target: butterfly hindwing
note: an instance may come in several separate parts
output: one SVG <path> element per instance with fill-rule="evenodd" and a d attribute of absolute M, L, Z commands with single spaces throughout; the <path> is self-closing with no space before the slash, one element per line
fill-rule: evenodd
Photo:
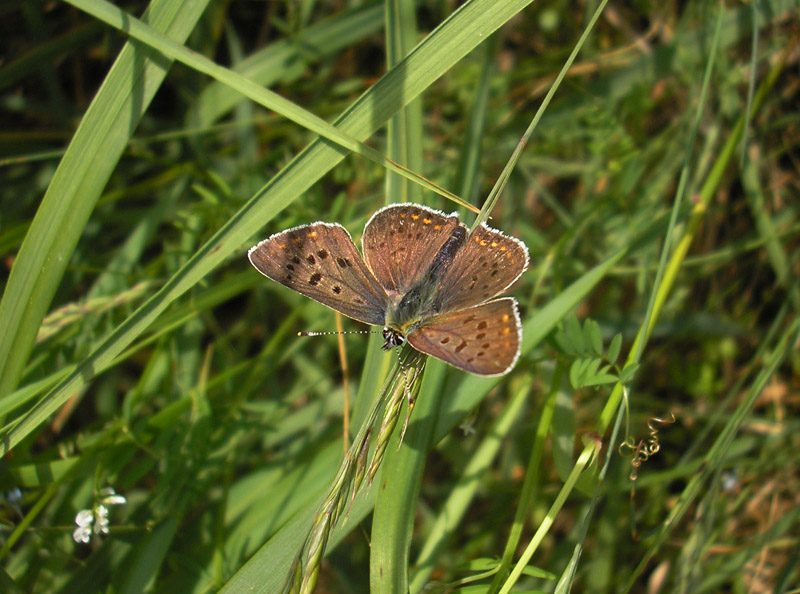
<path fill-rule="evenodd" d="M 349 234 L 340 224 L 315 223 L 304 225 L 275 234 L 252 248 L 248 253 L 251 263 L 264 275 L 351 318 L 369 324 L 380 325 L 384 323 L 387 301 L 386 293 L 364 263 Z"/>
<path fill-rule="evenodd" d="M 407 340 L 417 350 L 440 359 L 462 370 L 482 375 L 502 375 L 513 367 L 520 352 L 521 326 L 516 300 L 512 298 L 503 298 L 462 310 L 441 314 L 426 322 L 408 334 Z"/>

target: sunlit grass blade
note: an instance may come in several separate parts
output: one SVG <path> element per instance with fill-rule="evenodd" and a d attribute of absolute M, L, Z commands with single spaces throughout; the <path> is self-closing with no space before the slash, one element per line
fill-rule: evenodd
<path fill-rule="evenodd" d="M 592 466 L 603 445 L 598 441 L 591 441 L 590 437 L 587 443 L 578 457 L 573 470 L 567 478 L 548 511 L 545 518 L 540 524 L 536 532 L 531 539 L 508 577 L 499 591 L 500 594 L 509 594 L 527 566 L 534 553 L 553 524 L 560 511 L 581 475 Z"/>
<path fill-rule="evenodd" d="M 626 365 L 637 363 L 657 319 L 687 255 L 695 234 L 706 214 L 708 206 L 737 147 L 744 129 L 746 113 L 739 117 L 702 186 L 682 234 L 673 240 L 669 230 L 665 242 L 665 246 L 675 246 L 671 252 L 664 251 L 649 304 L 645 322 L 640 329 L 629 353 Z M 616 384 L 599 419 L 599 430 L 605 432 L 621 400 L 623 389 L 622 384 Z M 754 102 L 754 110 L 758 109 L 769 90 L 775 83 L 784 65 L 782 61 L 777 61 L 772 67 L 760 86 Z M 673 230 L 677 215 L 677 211 L 673 211 L 669 228 Z M 689 164 L 687 160 L 682 173 L 682 180 L 688 176 Z M 712 63 L 708 63 L 706 80 Z M 678 190 L 679 197 L 683 186 L 681 183 Z"/>
<path fill-rule="evenodd" d="M 92 210 L 138 122 L 167 73 L 170 63 L 139 45 L 128 43 L 123 49 L 83 118 L 51 182 L 17 256 L 0 304 L 0 392 L 1 399 L 16 387 L 28 358 L 40 323 L 48 308 L 70 258 Z M 151 5 L 148 16 L 151 26 L 165 32 L 181 42 L 186 39 L 203 12 L 207 2 L 175 2 L 157 0 Z"/>
<path fill-rule="evenodd" d="M 221 66 L 173 41 L 104 0 L 65 0 L 68 2 L 169 57 L 216 79 L 244 96 L 300 125 L 332 143 L 343 156 L 351 151 L 376 163 L 462 206 L 469 207 L 461 198 L 406 167 L 386 157 L 379 151 L 367 145 L 347 131 L 329 123 L 285 98 L 228 68 Z M 414 97 L 407 99 L 401 96 L 401 101 L 408 102 Z M 410 67 L 404 63 L 403 68 Z"/>
<path fill-rule="evenodd" d="M 416 98 L 408 103 L 394 116 L 389 120 L 387 127 L 387 157 L 415 171 L 423 171 L 423 153 L 422 104 L 420 99 Z M 417 32 L 414 3 L 395 0 L 391 0 L 385 3 L 385 25 L 388 69 L 397 68 L 416 44 Z M 421 187 L 392 171 L 386 171 L 386 202 L 419 202 L 422 196 Z"/>
<path fill-rule="evenodd" d="M 510 401 L 496 421 L 495 425 L 475 450 L 458 481 L 453 487 L 447 499 L 440 510 L 415 563 L 415 570 L 409 589 L 412 594 L 423 592 L 426 587 L 428 579 L 435 568 L 438 555 L 444 550 L 453 533 L 461 523 L 480 486 L 483 475 L 488 471 L 513 423 L 517 422 L 524 411 L 533 379 L 530 374 L 514 387 L 514 392 Z"/>
<path fill-rule="evenodd" d="M 269 87 L 278 82 L 286 84 L 301 76 L 310 63 L 351 46 L 379 30 L 383 25 L 383 5 L 374 4 L 355 7 L 313 24 L 289 39 L 282 39 L 248 56 L 233 67 L 233 71 L 265 87 Z M 226 114 L 245 98 L 237 93 L 231 93 L 230 86 L 215 80 L 203 90 L 193 107 L 188 120 L 194 125 L 207 128 Z"/>
<path fill-rule="evenodd" d="M 512 171 L 517 164 L 535 129 L 546 110 L 564 78 L 580 52 L 609 0 L 602 0 L 598 5 L 571 52 L 548 91 L 527 128 L 523 134 L 509 159 L 497 179 L 472 227 L 474 229 L 487 220 L 491 213 L 507 183 Z"/>

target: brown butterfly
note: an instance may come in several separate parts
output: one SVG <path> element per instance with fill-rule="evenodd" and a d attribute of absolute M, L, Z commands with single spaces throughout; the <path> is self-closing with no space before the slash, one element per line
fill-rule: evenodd
<path fill-rule="evenodd" d="M 351 318 L 369 324 L 383 326 L 384 349 L 402 345 L 406 340 L 416 349 L 466 371 L 481 375 L 502 375 L 512 369 L 520 353 L 521 327 L 516 299 L 510 297 L 495 299 L 515 282 L 528 267 L 528 251 L 524 243 L 484 224 L 470 232 L 455 214 L 448 215 L 421 205 L 407 203 L 387 206 L 377 211 L 366 224 L 363 236 L 363 260 L 345 228 L 340 225 L 320 222 L 300 226 L 272 235 L 248 251 L 249 260 L 262 274 Z"/>

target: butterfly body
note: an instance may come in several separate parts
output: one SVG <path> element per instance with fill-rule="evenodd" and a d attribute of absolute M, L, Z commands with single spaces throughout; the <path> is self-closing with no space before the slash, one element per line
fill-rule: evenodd
<path fill-rule="evenodd" d="M 414 327 L 415 323 L 428 319 L 441 312 L 441 304 L 438 298 L 441 293 L 441 279 L 454 259 L 457 252 L 464 244 L 467 235 L 465 226 L 458 226 L 453 231 L 451 235 L 439 250 L 425 275 L 414 285 L 396 299 L 396 303 L 392 303 L 387 311 L 385 323 L 387 327 L 395 329 L 404 334 L 408 334 Z"/>
<path fill-rule="evenodd" d="M 528 267 L 527 249 L 522 242 L 483 224 L 470 233 L 457 217 L 414 204 L 395 204 L 378 210 L 366 224 L 363 237 L 363 260 L 344 227 L 336 224 L 314 222 L 273 235 L 248 251 L 251 262 L 263 274 L 356 320 L 384 327 L 384 348 L 388 350 L 407 341 L 416 349 L 441 359 L 459 368 L 482 375 L 499 375 L 511 369 L 519 353 L 521 329 L 516 303 L 513 298 L 492 299 L 507 289 Z"/>

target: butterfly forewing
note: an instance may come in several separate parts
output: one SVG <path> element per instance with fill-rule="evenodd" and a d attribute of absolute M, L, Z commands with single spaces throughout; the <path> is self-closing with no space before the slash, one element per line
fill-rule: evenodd
<path fill-rule="evenodd" d="M 482 224 L 471 233 L 465 245 L 457 252 L 453 261 L 441 279 L 441 288 L 437 302 L 437 310 L 443 312 L 461 309 L 482 303 L 502 293 L 518 279 L 528 266 L 528 252 L 524 243 L 497 230 Z"/>
<path fill-rule="evenodd" d="M 459 224 L 458 217 L 413 204 L 400 204 L 386 207 L 376 212 L 365 226 L 363 238 L 364 257 L 367 265 L 380 283 L 387 291 L 402 294 L 422 280 L 430 268 L 437 254 Z"/>
<path fill-rule="evenodd" d="M 503 298 L 477 306 L 436 316 L 408 334 L 407 340 L 416 349 L 466 371 L 482 375 L 501 375 L 512 368 L 520 352 L 521 327 L 516 300 L 512 298 Z"/>
<path fill-rule="evenodd" d="M 298 227 L 276 234 L 254 246 L 248 253 L 251 263 L 264 275 L 353 319 L 370 324 L 380 325 L 384 323 L 387 301 L 386 293 L 367 268 L 347 231 L 339 224 L 315 223 Z"/>

